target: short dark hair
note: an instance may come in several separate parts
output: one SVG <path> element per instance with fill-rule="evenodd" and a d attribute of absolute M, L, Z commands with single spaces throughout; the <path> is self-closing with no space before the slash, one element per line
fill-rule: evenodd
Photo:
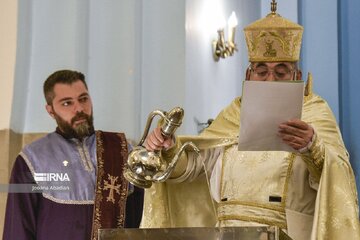
<path fill-rule="evenodd" d="M 87 89 L 88 89 L 87 85 L 85 81 L 85 77 L 83 73 L 77 71 L 69 70 L 60 70 L 53 73 L 48 77 L 44 83 L 43 88 L 44 95 L 47 103 L 49 105 L 51 105 L 53 100 L 55 96 L 54 91 L 54 86 L 59 83 L 65 84 L 69 84 L 69 85 L 79 80 L 83 82 L 86 88 Z"/>

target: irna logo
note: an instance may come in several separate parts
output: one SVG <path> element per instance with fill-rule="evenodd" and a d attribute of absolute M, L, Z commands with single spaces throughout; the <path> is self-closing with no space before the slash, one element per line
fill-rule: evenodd
<path fill-rule="evenodd" d="M 35 181 L 39 182 L 44 181 L 50 181 L 48 182 L 57 181 L 70 181 L 69 177 L 67 173 L 35 173 L 34 175 Z"/>

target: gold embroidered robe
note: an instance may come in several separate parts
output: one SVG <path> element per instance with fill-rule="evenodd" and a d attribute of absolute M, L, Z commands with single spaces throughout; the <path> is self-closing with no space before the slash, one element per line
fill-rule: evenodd
<path fill-rule="evenodd" d="M 311 239 L 346 239 L 350 236 L 354 239 L 360 239 L 357 194 L 353 172 L 349 162 L 349 157 L 342 140 L 341 135 L 332 112 L 325 101 L 317 95 L 311 93 L 305 99 L 303 107 L 302 120 L 312 125 L 316 133 L 315 139 L 309 152 L 305 154 L 293 154 L 285 152 L 259 152 L 247 153 L 235 151 L 239 126 L 240 106 L 241 102 L 240 98 L 235 99 L 229 106 L 222 111 L 211 125 L 199 136 L 177 136 L 176 147 L 163 152 L 163 156 L 166 160 L 171 158 L 182 143 L 192 140 L 202 151 L 202 156 L 206 158 L 206 152 L 215 148 L 223 149 L 218 158 L 222 162 L 220 182 L 220 203 L 213 204 L 208 187 L 210 179 L 204 175 L 199 175 L 193 182 L 155 184 L 152 188 L 146 191 L 142 227 L 212 227 L 217 223 L 221 226 L 239 226 L 255 224 L 265 224 L 276 225 L 288 231 L 290 235 L 298 237 L 298 228 L 308 232 L 304 236 L 312 235 Z M 186 169 L 192 168 L 197 169 L 202 167 L 189 160 Z M 311 227 L 301 223 L 310 216 Z M 193 154 L 182 154 L 181 158 L 185 158 Z M 270 197 L 278 201 L 269 202 Z M 262 167 L 261 162 L 267 162 Z M 248 164 L 248 169 L 244 168 Z"/>

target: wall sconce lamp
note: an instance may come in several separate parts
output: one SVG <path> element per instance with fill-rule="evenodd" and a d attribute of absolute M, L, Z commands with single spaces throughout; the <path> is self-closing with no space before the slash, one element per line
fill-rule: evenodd
<path fill-rule="evenodd" d="M 220 58 L 225 58 L 233 55 L 235 51 L 238 51 L 237 47 L 235 43 L 235 30 L 238 23 L 237 20 L 235 12 L 234 13 L 233 11 L 228 20 L 228 41 L 225 41 L 224 32 L 224 28 L 220 28 L 217 32 L 218 32 L 218 39 L 213 41 L 213 56 L 215 61 L 219 61 Z"/>

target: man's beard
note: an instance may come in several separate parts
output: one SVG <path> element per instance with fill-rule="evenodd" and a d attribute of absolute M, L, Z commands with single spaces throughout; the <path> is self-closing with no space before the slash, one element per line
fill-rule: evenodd
<path fill-rule="evenodd" d="M 54 111 L 54 116 L 58 126 L 65 136 L 71 138 L 83 139 L 85 137 L 89 136 L 94 133 L 93 118 L 93 114 L 89 115 L 82 112 L 77 113 L 71 120 L 70 124 L 67 122 L 57 114 Z M 83 119 L 87 120 L 85 121 L 80 123 L 73 127 L 74 122 Z"/>

